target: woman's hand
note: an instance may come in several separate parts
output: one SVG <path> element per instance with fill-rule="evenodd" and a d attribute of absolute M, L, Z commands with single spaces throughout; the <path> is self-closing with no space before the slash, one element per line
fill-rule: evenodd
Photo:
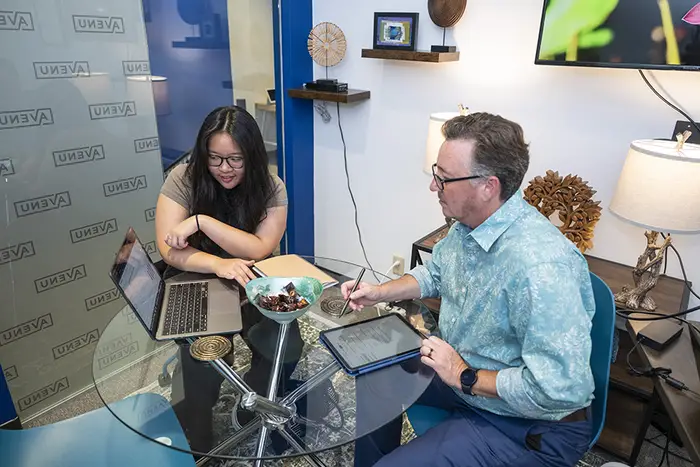
<path fill-rule="evenodd" d="M 191 216 L 180 223 L 166 234 L 165 239 L 165 243 L 172 248 L 177 249 L 185 249 L 188 245 L 188 238 L 198 230 L 196 220 L 194 216 Z"/>
<path fill-rule="evenodd" d="M 251 280 L 256 278 L 255 274 L 251 271 L 250 267 L 255 263 L 251 260 L 233 259 L 225 259 L 219 258 L 214 267 L 214 271 L 218 277 L 235 280 L 241 285 L 244 286 Z"/>

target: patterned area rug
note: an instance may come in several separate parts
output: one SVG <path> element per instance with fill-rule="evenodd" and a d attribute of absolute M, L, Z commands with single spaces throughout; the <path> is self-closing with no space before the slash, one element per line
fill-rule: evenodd
<path fill-rule="evenodd" d="M 214 427 L 216 440 L 224 441 L 233 431 L 238 422 L 232 420 L 231 414 L 238 401 L 238 396 L 227 381 L 222 386 L 220 400 L 214 408 Z M 292 375 L 293 379 L 304 380 L 317 373 L 331 361 L 331 357 L 325 352 L 311 352 L 307 345 L 298 366 Z M 328 466 L 347 467 L 353 466 L 354 452 L 354 443 L 348 443 L 340 447 L 322 452 L 318 455 Z M 309 318 L 299 324 L 302 337 L 306 343 L 318 343 L 319 331 L 327 328 L 325 322 L 310 314 Z M 241 338 L 237 335 L 234 341 L 235 355 L 233 367 L 241 375 L 247 371 L 247 365 L 250 360 L 250 351 Z M 354 433 L 355 409 L 354 401 L 340 398 L 339 408 L 343 413 L 344 422 L 343 429 L 345 433 Z M 330 379 L 336 392 L 340 393 L 355 392 L 354 380 L 342 372 L 338 372 Z M 310 465 L 301 457 L 263 462 L 266 467 L 304 467 Z M 607 461 L 596 454 L 588 452 L 576 467 L 599 467 Z M 208 465 L 219 467 L 238 467 L 253 465 L 250 461 L 218 461 L 211 461 Z M 404 414 L 402 437 L 402 444 L 409 442 L 415 437 L 413 429 Z M 239 455 L 240 451 L 251 452 L 257 441 L 257 435 L 244 442 L 248 445 L 243 448 L 235 448 L 225 454 L 234 456 Z M 323 427 L 307 428 L 306 442 L 312 444 L 315 435 L 307 430 L 328 430 L 322 434 L 316 434 L 326 439 L 335 435 L 327 428 Z M 336 410 L 332 410 L 327 418 L 329 425 L 338 425 L 341 420 Z M 169 397 L 170 387 L 161 389 L 165 397 Z M 341 431 L 336 437 L 344 437 Z M 351 403 L 343 405 L 343 401 Z"/>

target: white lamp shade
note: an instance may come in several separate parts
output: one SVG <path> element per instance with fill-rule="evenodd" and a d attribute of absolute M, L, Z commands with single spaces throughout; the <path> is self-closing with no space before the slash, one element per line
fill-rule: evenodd
<path fill-rule="evenodd" d="M 169 115 L 171 112 L 169 99 L 168 82 L 168 77 L 152 75 L 140 75 L 136 76 L 128 76 L 126 80 L 134 82 L 150 83 L 153 95 L 155 108 L 157 116 Z"/>
<path fill-rule="evenodd" d="M 157 116 L 167 115 L 171 113 L 170 107 L 167 78 L 158 76 L 153 76 L 152 83 L 154 102 Z"/>
<path fill-rule="evenodd" d="M 442 133 L 442 127 L 445 122 L 461 114 L 457 112 L 444 112 L 442 113 L 434 113 L 430 115 L 427 140 L 425 161 L 423 171 L 427 174 L 432 174 L 432 165 L 437 161 L 439 150 L 445 139 Z"/>
<path fill-rule="evenodd" d="M 686 143 L 681 150 L 676 150 L 676 142 L 657 140 L 640 140 L 632 142 L 610 206 L 611 212 L 622 219 L 650 230 L 673 233 L 700 233 L 700 145 Z"/>

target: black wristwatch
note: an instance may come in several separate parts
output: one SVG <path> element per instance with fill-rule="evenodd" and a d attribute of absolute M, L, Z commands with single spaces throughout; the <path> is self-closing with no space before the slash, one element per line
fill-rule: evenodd
<path fill-rule="evenodd" d="M 462 392 L 466 394 L 474 396 L 474 394 L 472 390 L 473 386 L 477 383 L 478 379 L 478 369 L 468 368 L 461 373 L 460 378 Z"/>

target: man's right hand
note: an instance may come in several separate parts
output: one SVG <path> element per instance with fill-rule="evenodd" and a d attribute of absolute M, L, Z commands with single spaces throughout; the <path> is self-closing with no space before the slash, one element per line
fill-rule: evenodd
<path fill-rule="evenodd" d="M 214 267 L 214 271 L 219 278 L 236 280 L 241 286 L 245 286 L 249 281 L 256 278 L 256 277 L 250 268 L 255 262 L 251 260 L 233 259 L 226 259 L 218 258 Z"/>
<path fill-rule="evenodd" d="M 373 285 L 363 282 L 360 283 L 351 296 L 350 293 L 356 281 L 349 281 L 342 284 L 341 289 L 342 295 L 346 301 L 350 295 L 349 307 L 353 310 L 356 311 L 362 310 L 365 306 L 370 306 L 374 305 L 382 300 L 381 286 Z"/>

